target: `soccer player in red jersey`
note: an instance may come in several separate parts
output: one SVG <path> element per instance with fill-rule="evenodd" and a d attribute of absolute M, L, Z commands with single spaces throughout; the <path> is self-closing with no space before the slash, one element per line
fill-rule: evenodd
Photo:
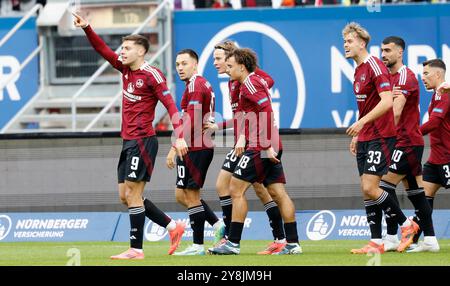
<path fill-rule="evenodd" d="M 431 151 L 430 155 L 427 161 L 424 165 L 423 174 L 425 193 L 429 200 L 432 209 L 433 208 L 434 198 L 441 186 L 449 190 L 450 186 L 450 91 L 442 87 L 446 86 L 445 80 L 446 64 L 440 59 L 433 59 L 423 62 L 422 80 L 427 90 L 434 90 L 428 110 L 429 120 L 421 126 L 421 131 L 423 135 L 429 134 L 430 139 Z M 427 239 L 425 232 L 424 241 L 408 252 L 418 252 L 429 251 L 436 252 L 440 250 L 437 241 Z"/>
<path fill-rule="evenodd" d="M 355 70 L 353 87 L 359 111 L 359 119 L 347 129 L 346 133 L 353 138 L 350 145 L 350 152 L 357 157 L 358 169 L 361 181 L 361 185 L 367 217 L 371 232 L 371 239 L 367 245 L 359 249 L 352 249 L 350 253 L 363 254 L 371 252 L 384 253 L 380 223 L 382 219 L 381 209 L 385 212 L 386 216 L 393 217 L 402 228 L 402 239 L 397 251 L 404 251 L 412 242 L 413 237 L 419 228 L 417 223 L 407 219 L 393 198 L 385 191 L 379 187 L 381 177 L 387 173 L 392 151 L 395 144 L 396 131 L 394 123 L 392 90 L 387 69 L 379 59 L 370 55 L 366 49 L 370 39 L 369 33 L 357 23 L 352 22 L 345 26 L 342 32 L 346 58 L 352 58 L 357 65 Z"/>
<path fill-rule="evenodd" d="M 264 185 L 256 182 L 253 185 L 255 193 L 261 201 L 268 216 L 274 240 L 267 248 L 257 254 L 268 255 L 281 250 L 285 246 L 286 242 L 281 214 L 277 204 L 273 200 Z M 226 226 L 224 236 L 219 243 L 224 243 L 229 235 L 229 230 L 231 222 L 232 212 L 232 201 L 229 187 L 233 172 L 240 158 L 235 155 L 233 147 L 227 154 L 217 179 L 216 187 L 223 213 L 223 219 Z M 225 57 L 237 48 L 234 42 L 226 40 L 216 45 L 213 53 L 214 61 L 214 65 L 219 74 L 226 74 L 227 67 Z M 228 80 L 229 98 L 232 110 L 233 116 L 239 111 L 240 88 L 241 84 L 238 80 Z M 238 128 L 234 127 L 237 120 L 234 118 L 217 124 L 213 124 L 206 126 L 212 130 L 217 130 L 230 128 L 234 128 L 234 141 L 236 144 L 238 137 Z M 273 86 L 274 82 L 272 78 L 266 73 L 257 67 L 254 73 L 265 80 L 269 89 Z"/>
<path fill-rule="evenodd" d="M 389 70 L 390 74 L 390 82 L 393 89 L 394 100 L 393 105 L 394 119 L 396 126 L 397 137 L 395 148 L 392 155 L 388 173 L 382 177 L 379 187 L 386 191 L 398 202 L 395 190 L 397 185 L 402 181 L 404 185 L 407 195 L 414 207 L 416 216 L 420 219 L 416 221 L 424 232 L 428 242 L 433 240 L 433 245 L 437 243 L 434 231 L 431 213 L 433 213 L 424 193 L 422 174 L 422 158 L 424 147 L 424 141 L 420 129 L 419 92 L 419 85 L 415 75 L 410 69 L 403 64 L 403 52 L 405 48 L 405 43 L 403 39 L 395 36 L 391 36 L 384 39 L 381 46 L 383 62 Z M 400 243 L 397 236 L 398 225 L 394 218 L 390 217 L 386 217 L 387 229 L 387 233 L 383 241 L 385 251 L 396 251 Z"/>
<path fill-rule="evenodd" d="M 302 250 L 298 242 L 297 224 L 295 218 L 295 206 L 283 187 L 286 182 L 282 165 L 280 160 L 282 154 L 281 143 L 278 131 L 274 123 L 271 99 L 267 84 L 264 79 L 254 73 L 257 61 L 256 56 L 250 49 L 237 49 L 226 56 L 227 66 L 227 72 L 232 80 L 237 80 L 241 84 L 240 93 L 239 107 L 243 115 L 237 123 L 239 137 L 235 146 L 235 155 L 241 157 L 234 171 L 230 184 L 230 190 L 232 201 L 232 218 L 228 240 L 224 243 L 209 250 L 209 253 L 227 255 L 240 253 L 240 242 L 245 220 L 248 210 L 247 201 L 245 197 L 245 192 L 254 182 L 263 183 L 272 197 L 280 208 L 283 220 L 287 243 L 281 250 L 272 254 L 301 254 Z"/>
<path fill-rule="evenodd" d="M 182 160 L 177 159 L 176 197 L 178 202 L 187 208 L 193 233 L 193 244 L 183 251 L 179 252 L 175 252 L 175 255 L 204 255 L 204 227 L 206 219 L 214 228 L 216 232 L 221 229 L 223 234 L 224 225 L 204 201 L 200 198 L 200 190 L 203 186 L 209 166 L 213 158 L 214 146 L 210 137 L 204 135 L 202 131 L 204 124 L 213 123 L 215 119 L 215 96 L 212 88 L 209 82 L 197 72 L 198 56 L 196 52 L 190 49 L 185 49 L 177 52 L 176 63 L 176 69 L 181 80 L 185 82 L 186 86 L 181 101 L 181 106 L 183 113 L 183 130 L 184 136 L 189 146 L 189 150 Z M 175 166 L 173 159 L 176 153 L 175 148 L 172 148 L 167 157 L 167 166 L 171 169 Z"/>
<path fill-rule="evenodd" d="M 165 78 L 161 71 L 150 65 L 143 59 L 149 48 L 149 42 L 145 37 L 138 35 L 131 35 L 123 38 L 122 49 L 119 56 L 112 51 L 79 14 L 74 14 L 74 25 L 83 29 L 89 41 L 95 50 L 102 56 L 116 69 L 122 73 L 123 89 L 121 138 L 123 138 L 123 146 L 118 165 L 118 175 L 119 195 L 122 202 L 127 205 L 130 217 L 130 249 L 118 255 L 111 256 L 111 259 L 144 259 L 143 246 L 143 232 L 146 216 L 156 223 L 166 228 L 169 232 L 171 243 L 169 254 L 173 253 L 178 246 L 185 229 L 184 223 L 177 223 L 156 207 L 150 200 L 142 198 L 145 184 L 150 180 L 158 148 L 158 144 L 152 124 L 156 105 L 160 100 L 168 110 L 175 130 L 179 125 L 178 110 L 167 87 Z M 187 145 L 180 132 L 176 141 L 176 147 L 179 157 L 187 153 Z"/>

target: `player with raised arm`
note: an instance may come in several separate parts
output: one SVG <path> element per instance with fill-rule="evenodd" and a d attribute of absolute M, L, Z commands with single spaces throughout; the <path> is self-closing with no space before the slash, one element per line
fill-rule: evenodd
<path fill-rule="evenodd" d="M 269 244 L 267 248 L 257 253 L 264 255 L 280 251 L 285 246 L 286 242 L 281 214 L 277 204 L 273 200 L 264 185 L 256 182 L 252 184 L 255 192 L 263 205 L 269 219 L 269 223 L 272 229 L 274 241 Z M 223 219 L 226 225 L 224 238 L 218 243 L 224 243 L 229 235 L 229 230 L 231 222 L 232 212 L 232 202 L 229 187 L 233 172 L 240 158 L 234 154 L 234 148 L 228 152 L 220 170 L 216 183 L 216 187 L 223 213 Z M 227 67 L 225 57 L 237 48 L 234 42 L 226 40 L 215 46 L 213 54 L 214 60 L 214 65 L 219 74 L 226 74 Z M 240 89 L 241 85 L 239 81 L 230 79 L 228 82 L 230 104 L 232 109 L 233 117 L 239 110 Z M 233 127 L 235 127 L 236 118 L 215 124 L 211 124 L 207 127 L 212 130 L 218 130 L 230 128 L 234 128 L 234 139 L 236 144 L 238 137 L 238 129 Z M 273 86 L 274 82 L 270 76 L 262 70 L 257 67 L 254 73 L 266 81 L 269 89 Z"/>
<path fill-rule="evenodd" d="M 382 177 L 379 187 L 387 192 L 398 202 L 395 190 L 397 185 L 402 181 L 409 199 L 414 207 L 416 216 L 420 219 L 416 221 L 427 237 L 427 241 L 433 239 L 437 242 L 434 231 L 431 213 L 431 208 L 425 196 L 422 177 L 422 158 L 424 147 L 424 141 L 420 129 L 419 92 L 419 85 L 415 75 L 410 69 L 403 64 L 403 52 L 405 49 L 405 42 L 401 37 L 391 36 L 384 39 L 381 46 L 383 62 L 389 70 L 390 74 L 390 82 L 393 89 L 394 100 L 393 105 L 394 119 L 396 126 L 396 143 L 395 148 L 392 154 L 391 162 L 388 173 Z M 398 225 L 395 219 L 386 215 L 387 233 L 383 241 L 385 251 L 396 251 L 400 243 L 397 236 Z"/>
<path fill-rule="evenodd" d="M 403 252 L 412 242 L 413 237 L 420 227 L 416 223 L 407 219 L 394 199 L 385 191 L 379 187 L 381 177 L 387 173 L 392 151 L 395 145 L 396 132 L 394 123 L 392 90 L 387 69 L 379 59 L 368 54 L 367 48 L 370 38 L 369 32 L 356 23 L 352 22 L 346 25 L 342 32 L 344 43 L 345 57 L 353 59 L 357 65 L 355 70 L 353 87 L 359 111 L 359 119 L 347 129 L 346 133 L 353 137 L 350 144 L 350 152 L 357 157 L 357 161 L 367 218 L 371 232 L 371 239 L 367 245 L 359 249 L 352 249 L 350 253 L 359 254 L 364 254 L 373 252 L 384 253 L 381 230 L 382 209 L 387 216 L 395 218 L 397 223 L 401 225 L 402 237 L 397 251 Z"/>
<path fill-rule="evenodd" d="M 111 259 L 144 259 L 143 246 L 143 233 L 146 216 L 169 231 L 171 245 L 169 249 L 169 254 L 173 253 L 178 246 L 185 229 L 184 223 L 174 221 L 158 208 L 149 200 L 142 197 L 146 182 L 150 182 L 158 148 L 158 143 L 152 123 L 154 118 L 156 105 L 160 100 L 169 111 L 175 131 L 179 125 L 178 110 L 167 87 L 165 78 L 162 72 L 145 61 L 144 57 L 149 48 L 149 42 L 145 37 L 138 35 L 130 35 L 123 38 L 120 55 L 115 54 L 93 30 L 86 20 L 79 15 L 74 13 L 74 25 L 83 29 L 89 41 L 95 50 L 103 57 L 116 69 L 122 73 L 123 88 L 121 136 L 123 140 L 123 145 L 118 165 L 118 183 L 120 200 L 128 207 L 131 228 L 130 233 L 130 249 L 118 255 L 111 256 Z M 176 142 L 177 153 L 181 157 L 187 153 L 187 144 L 178 131 Z"/>

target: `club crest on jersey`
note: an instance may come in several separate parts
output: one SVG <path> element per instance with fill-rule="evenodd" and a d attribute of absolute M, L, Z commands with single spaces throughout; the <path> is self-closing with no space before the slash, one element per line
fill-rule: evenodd
<path fill-rule="evenodd" d="M 355 85 L 355 92 L 358 93 L 360 89 L 360 85 L 359 82 L 356 82 Z"/>
<path fill-rule="evenodd" d="M 441 95 L 440 95 L 436 93 L 435 98 L 436 102 L 438 100 L 441 100 Z"/>
<path fill-rule="evenodd" d="M 133 93 L 135 89 L 133 83 L 129 83 L 127 87 L 127 91 L 130 93 Z"/>
<path fill-rule="evenodd" d="M 366 77 L 365 73 L 364 75 L 363 73 L 360 77 L 360 81 L 363 82 L 365 81 Z"/>
<path fill-rule="evenodd" d="M 143 80 L 142 79 L 138 79 L 136 82 L 136 86 L 137 88 L 141 88 L 144 84 Z"/>

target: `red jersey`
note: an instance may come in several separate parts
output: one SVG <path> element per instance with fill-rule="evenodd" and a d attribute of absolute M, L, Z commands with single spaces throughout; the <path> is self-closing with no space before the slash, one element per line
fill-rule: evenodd
<path fill-rule="evenodd" d="M 271 104 L 271 99 L 267 84 L 262 78 L 254 73 L 250 73 L 244 81 L 240 88 L 240 97 L 239 108 L 245 115 L 245 130 L 246 140 L 248 143 L 248 150 L 254 150 L 258 151 L 265 150 L 272 147 L 278 152 L 281 148 L 281 139 L 279 135 L 278 130 L 274 124 L 274 116 Z"/>
<path fill-rule="evenodd" d="M 387 69 L 383 63 L 377 58 L 369 55 L 366 60 L 355 69 L 353 87 L 356 98 L 359 111 L 359 119 L 368 114 L 381 100 L 379 93 L 392 90 L 389 79 L 389 74 Z M 392 109 L 387 112 L 375 120 L 365 125 L 358 135 L 358 141 L 369 141 L 380 138 L 395 137 L 396 133 L 394 121 L 393 111 Z"/>
<path fill-rule="evenodd" d="M 168 111 L 174 126 L 175 131 L 179 125 L 178 110 L 167 86 L 165 77 L 161 71 L 146 62 L 138 69 L 133 71 L 127 66 L 123 65 L 117 54 L 109 48 L 99 36 L 88 25 L 84 30 L 90 43 L 99 54 L 104 58 L 116 69 L 122 73 L 123 90 L 122 109 L 122 118 L 121 137 L 126 140 L 136 139 L 155 135 L 155 131 L 152 124 L 155 116 L 155 109 L 158 101 L 161 101 Z"/>
<path fill-rule="evenodd" d="M 396 147 L 423 146 L 424 142 L 422 134 L 420 131 L 420 122 L 419 99 L 419 85 L 414 73 L 407 67 L 404 64 L 397 73 L 391 75 L 391 79 L 390 82 L 392 87 L 396 86 L 400 87 L 402 94 L 406 97 L 406 102 L 402 111 L 400 119 L 396 127 L 397 135 Z"/>
<path fill-rule="evenodd" d="M 203 77 L 199 75 L 194 75 L 186 83 L 186 87 L 181 100 L 181 107 L 183 111 L 184 135 L 190 151 L 193 151 L 213 148 L 212 140 L 204 141 L 211 138 L 209 137 L 203 136 L 202 128 L 205 123 L 214 123 L 215 101 L 215 96 L 212 88 L 209 82 Z M 186 119 L 188 115 L 190 119 Z"/>
<path fill-rule="evenodd" d="M 240 96 L 240 92 L 241 84 L 236 80 L 231 80 L 228 82 L 229 94 L 229 98 L 233 115 L 233 119 L 226 121 L 222 122 L 218 124 L 220 129 L 232 128 L 232 126 L 236 126 L 237 123 L 235 118 L 236 112 L 240 111 L 239 106 Z M 260 69 L 256 68 L 254 73 L 262 78 L 265 82 L 269 90 L 274 84 L 274 80 L 267 73 Z M 238 136 L 238 132 L 237 128 L 234 128 L 235 143 L 237 142 Z M 231 126 L 229 125 L 234 124 Z"/>
<path fill-rule="evenodd" d="M 442 118 L 443 120 L 437 129 L 430 132 L 430 138 L 431 152 L 428 161 L 433 164 L 446 164 L 450 162 L 450 94 L 442 94 L 434 93 L 428 111 L 430 118 L 436 116 Z"/>

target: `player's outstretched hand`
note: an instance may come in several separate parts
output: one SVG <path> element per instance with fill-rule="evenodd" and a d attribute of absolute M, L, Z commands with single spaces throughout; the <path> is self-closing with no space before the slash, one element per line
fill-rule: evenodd
<path fill-rule="evenodd" d="M 74 12 L 72 14 L 74 17 L 74 23 L 75 27 L 84 28 L 85 28 L 89 25 L 87 21 L 78 14 Z"/>

